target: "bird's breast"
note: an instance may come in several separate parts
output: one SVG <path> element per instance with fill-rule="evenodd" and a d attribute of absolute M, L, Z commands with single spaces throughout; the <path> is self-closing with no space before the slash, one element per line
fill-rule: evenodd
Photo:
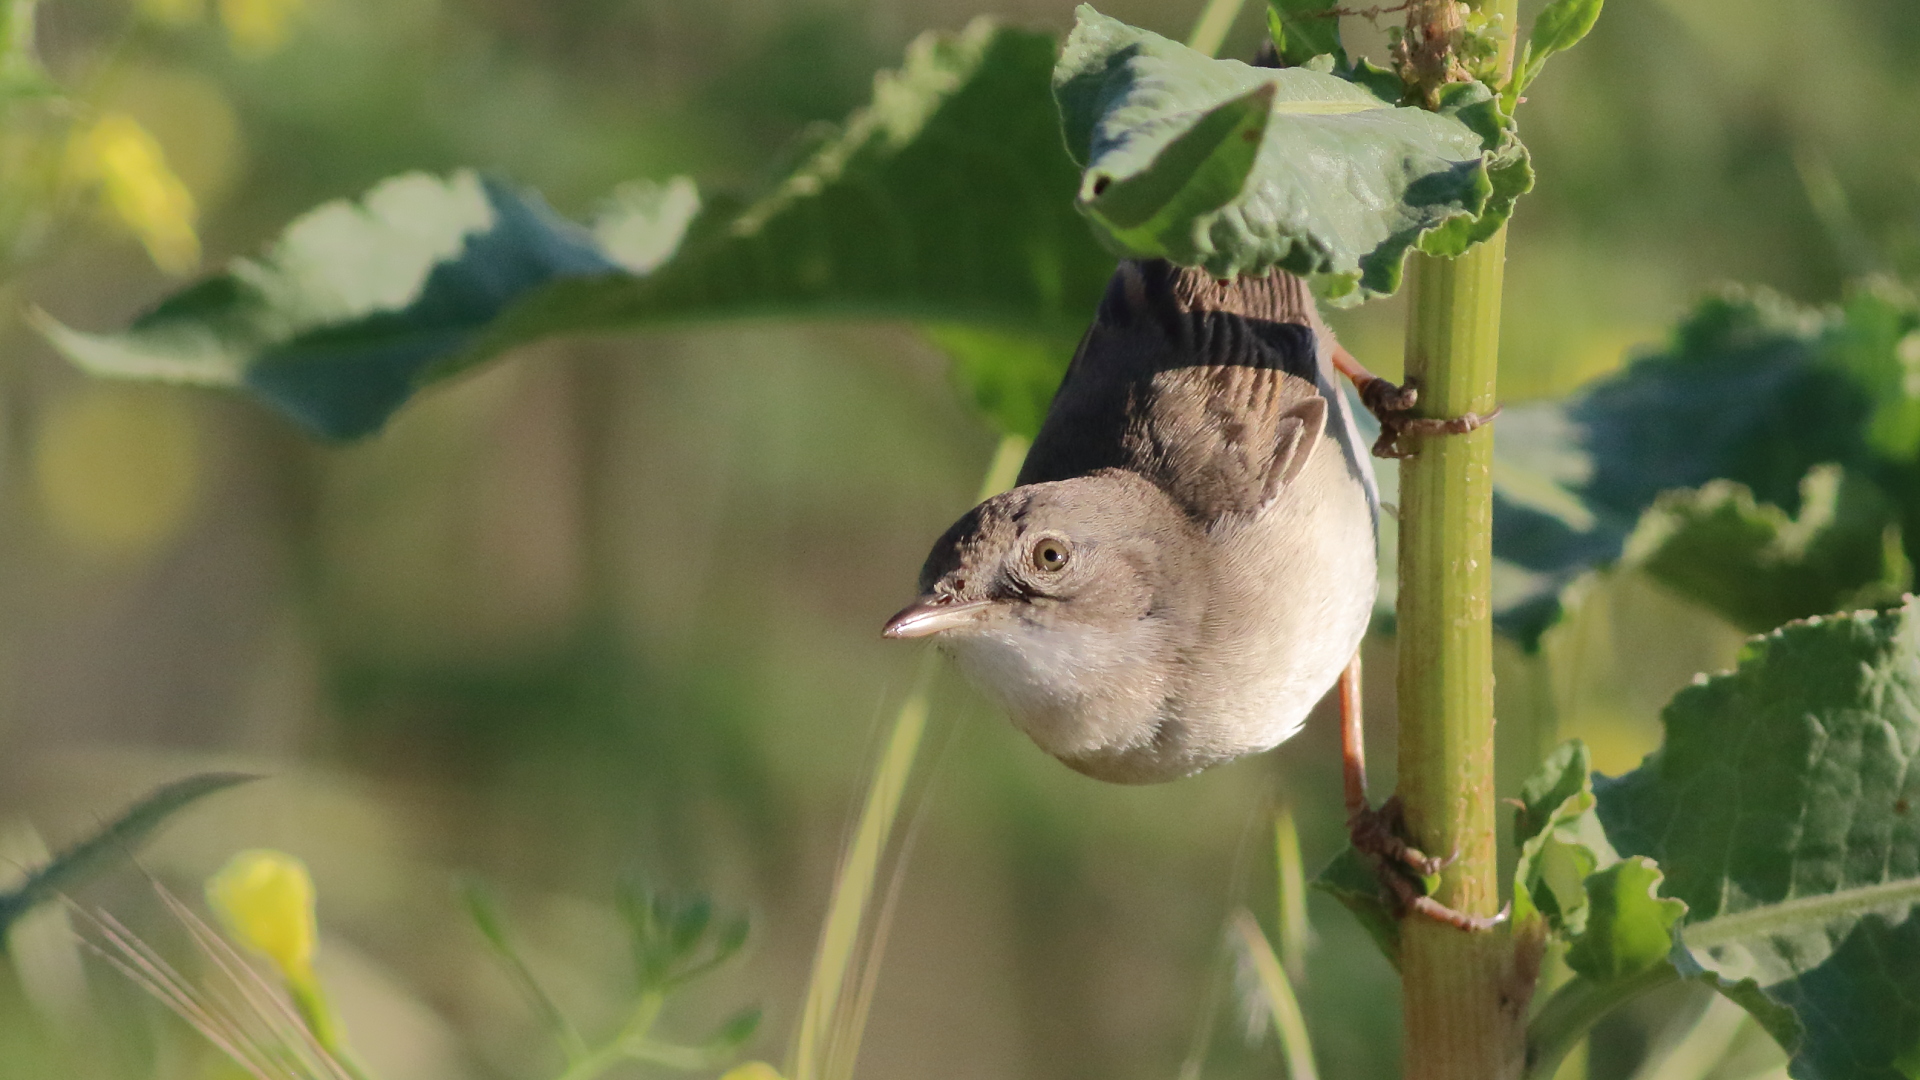
<path fill-rule="evenodd" d="M 1149 619 L 1142 619 L 1121 629 L 1111 629 L 1070 622 L 1041 627 L 1009 620 L 1007 625 L 947 637 L 942 644 L 963 672 L 1008 711 L 1015 724 L 1043 749 L 1057 757 L 1072 758 L 1146 733 L 1160 718 L 1167 693 L 1169 651 Z"/>

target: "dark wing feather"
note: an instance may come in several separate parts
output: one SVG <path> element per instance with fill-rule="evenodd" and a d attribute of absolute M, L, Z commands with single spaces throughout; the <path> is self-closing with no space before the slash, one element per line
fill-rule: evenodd
<path fill-rule="evenodd" d="M 1199 521 L 1210 522 L 1228 514 L 1256 512 L 1268 504 L 1321 447 L 1323 432 L 1349 425 L 1344 403 L 1323 375 L 1310 299 L 1300 279 L 1286 275 L 1218 284 L 1200 273 L 1156 262 L 1122 263 L 1052 405 L 1019 478 L 1022 484 L 1075 477 L 1111 467 L 1135 471 L 1151 479 Z"/>

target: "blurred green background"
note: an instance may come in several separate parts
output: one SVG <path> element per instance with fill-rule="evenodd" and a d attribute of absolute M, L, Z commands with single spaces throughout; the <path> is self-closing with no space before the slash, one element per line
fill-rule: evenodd
<path fill-rule="evenodd" d="M 188 811 L 143 858 L 145 869 L 186 896 L 236 848 L 275 845 L 307 859 L 321 888 L 322 965 L 365 1059 L 387 1078 L 551 1076 L 559 1060 L 457 913 L 448 882 L 463 870 L 497 884 L 538 968 L 587 1025 L 614 1022 L 626 975 L 610 897 L 624 877 L 702 891 L 756 919 L 751 955 L 666 1020 L 691 1031 L 753 999 L 768 1009 L 753 1055 L 779 1061 L 793 1023 L 833 870 L 880 731 L 906 690 L 918 650 L 878 639 L 932 539 L 969 504 L 997 440 L 951 390 L 942 356 L 906 327 L 759 325 L 543 345 L 429 395 L 378 437 L 346 448 L 315 445 L 255 405 L 203 393 L 92 383 L 56 359 L 28 327 L 33 306 L 83 329 L 120 327 L 179 279 L 262 245 L 294 214 L 403 170 L 480 166 L 535 187 L 576 218 L 623 179 L 691 174 L 707 189 L 753 191 L 777 175 L 813 124 L 841 119 L 920 30 L 955 29 L 982 12 L 1060 33 L 1072 20 L 1067 0 L 222 0 L 51 0 L 39 9 L 40 48 L 55 77 L 96 113 L 122 112 L 148 131 L 197 207 L 199 246 L 146 249 L 85 185 L 55 183 L 51 203 L 26 207 L 34 130 L 13 111 L 1 138 L 8 254 L 0 330 L 0 873 L 84 832 L 153 783 L 202 768 L 243 768 L 273 777 Z M 1612 0 L 1589 42 L 1556 62 L 1520 116 L 1542 180 L 1513 221 L 1501 391 L 1508 402 L 1561 394 L 1654 341 L 1706 284 L 1739 279 L 1819 303 L 1865 273 L 1920 278 L 1920 10 L 1906 0 Z M 1205 1048 L 1205 1076 L 1277 1076 L 1278 1051 L 1245 1035 L 1222 930 L 1234 905 L 1273 911 L 1270 815 L 1276 797 L 1296 808 L 1310 868 L 1342 843 L 1336 749 L 1328 716 L 1283 749 L 1162 788 L 1108 788 L 1058 767 L 949 678 L 861 1070 L 871 1077 L 1172 1078 Z M 1586 736 L 1603 772 L 1628 769 L 1658 740 L 1657 708 L 1696 672 L 1728 666 L 1738 634 L 1627 574 L 1601 582 L 1538 658 L 1502 651 L 1500 704 L 1508 793 L 1557 733 Z M 25 959 L 0 998 L 0 1077 L 219 1076 L 191 1034 L 104 969 L 86 975 Z M 1327 1077 L 1390 1077 L 1399 1061 L 1393 973 L 1337 907 L 1317 896 L 1304 1004 Z M 1624 1078 L 1683 1000 L 1670 995 L 1600 1029 L 1589 1075 Z M 1398 303 L 1336 316 L 1348 346 L 1383 373 L 1397 372 Z M 1376 787 L 1392 782 L 1391 640 L 1369 643 Z M 129 868 L 79 898 L 163 932 L 144 879 Z M 1200 4 L 1112 0 L 1109 14 L 1182 38 Z M 1250 1 L 1224 53 L 1250 55 L 1261 26 Z M 1377 48 L 1382 36 L 1350 18 L 1349 43 Z"/>

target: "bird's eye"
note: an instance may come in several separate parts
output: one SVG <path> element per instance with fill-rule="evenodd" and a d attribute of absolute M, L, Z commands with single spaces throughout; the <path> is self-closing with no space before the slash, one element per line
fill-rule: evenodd
<path fill-rule="evenodd" d="M 1033 549 L 1032 562 L 1036 569 L 1049 572 L 1058 571 L 1066 566 L 1069 556 L 1069 551 L 1065 541 L 1053 538 L 1046 538 L 1039 541 Z"/>

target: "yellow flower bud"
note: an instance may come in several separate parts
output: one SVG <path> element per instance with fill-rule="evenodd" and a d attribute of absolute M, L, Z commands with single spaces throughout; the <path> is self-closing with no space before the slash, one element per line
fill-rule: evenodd
<path fill-rule="evenodd" d="M 195 227 L 197 208 L 191 193 L 170 169 L 158 141 L 135 119 L 123 113 L 108 112 L 74 135 L 67 152 L 68 174 L 81 182 L 97 184 L 109 208 L 143 243 L 156 265 L 168 273 L 183 274 L 195 268 L 201 255 Z"/>
<path fill-rule="evenodd" d="M 750 1061 L 734 1067 L 722 1075 L 720 1080 L 782 1080 L 781 1074 L 769 1064 L 759 1061 Z"/>
<path fill-rule="evenodd" d="M 311 965 L 317 938 L 313 882 L 304 864 L 295 857 L 273 850 L 249 850 L 236 855 L 206 883 L 207 900 L 236 942 L 271 961 L 290 985 L 307 986 L 313 983 Z"/>

